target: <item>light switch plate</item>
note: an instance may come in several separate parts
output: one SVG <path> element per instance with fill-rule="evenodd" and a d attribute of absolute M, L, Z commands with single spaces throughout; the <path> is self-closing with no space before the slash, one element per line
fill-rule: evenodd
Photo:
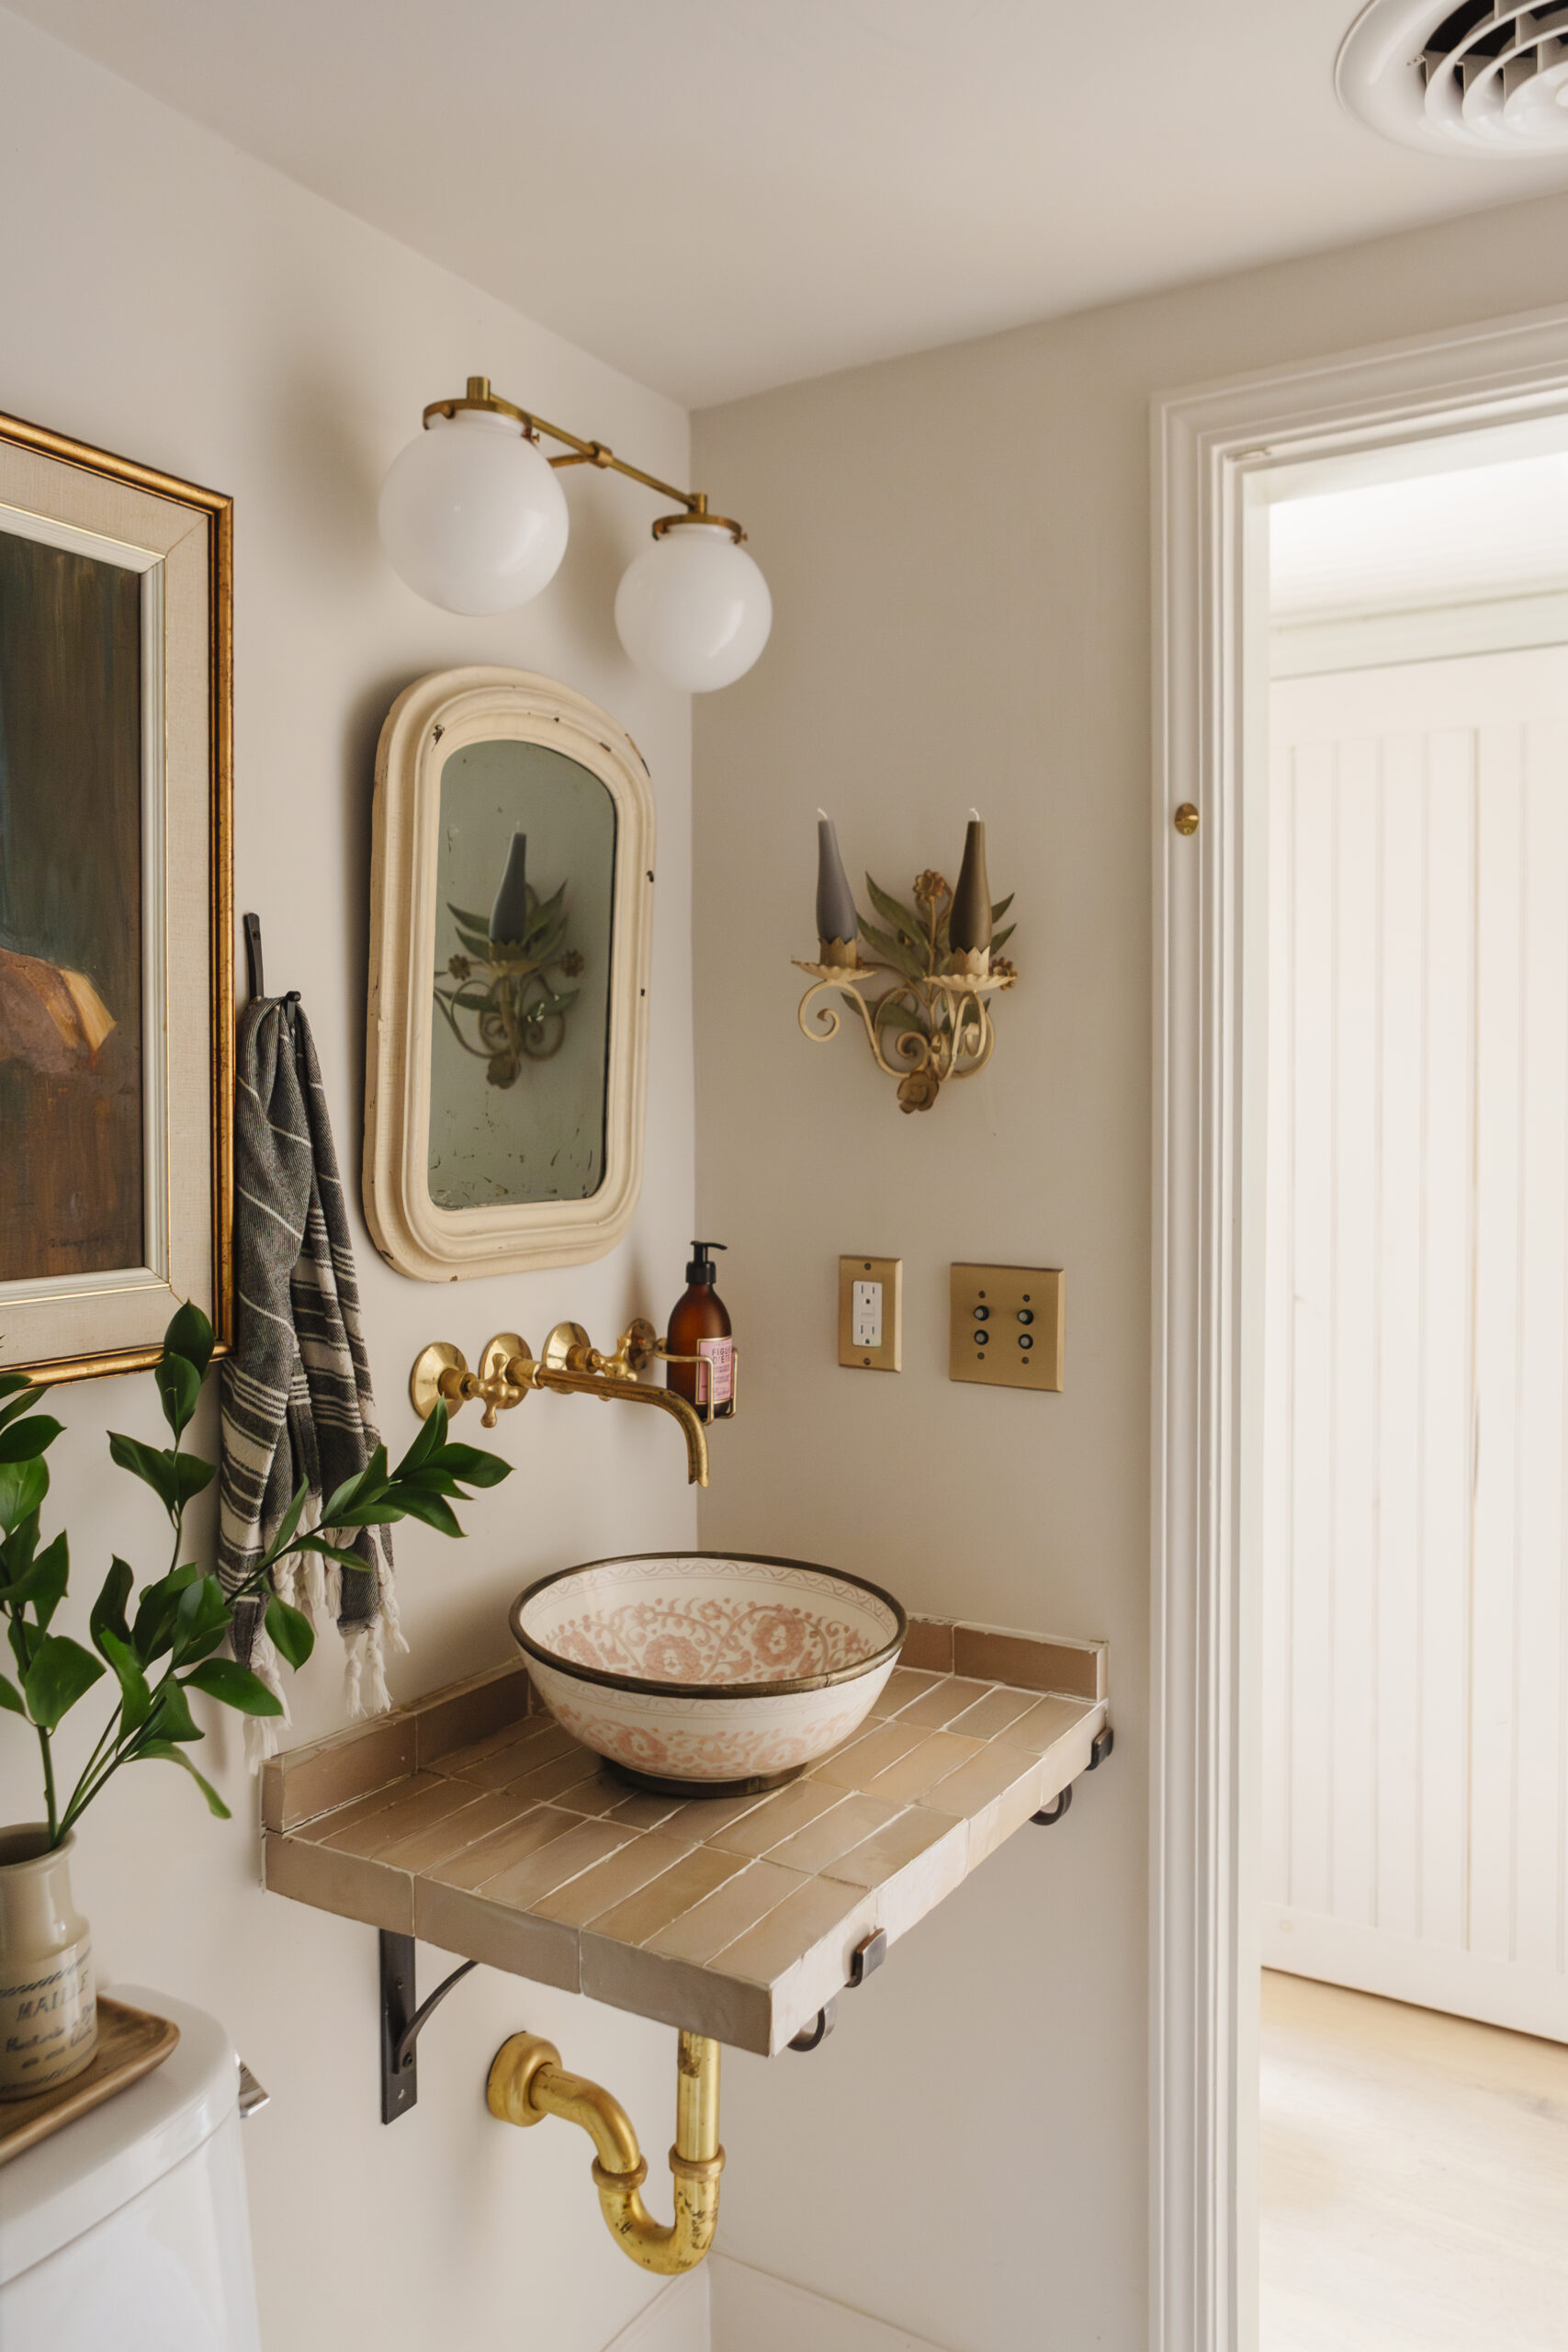
<path fill-rule="evenodd" d="M 901 1306 L 902 1261 L 847 1255 L 840 1260 L 839 1306 L 839 1363 L 851 1368 L 901 1372 Z"/>
<path fill-rule="evenodd" d="M 1056 1392 L 1062 1390 L 1065 1329 L 1065 1279 L 1061 1270 L 957 1263 L 951 1267 L 950 1379 L 984 1385 Z"/>

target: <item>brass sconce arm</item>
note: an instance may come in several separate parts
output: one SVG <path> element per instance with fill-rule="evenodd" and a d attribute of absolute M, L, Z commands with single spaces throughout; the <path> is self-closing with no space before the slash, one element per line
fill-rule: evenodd
<path fill-rule="evenodd" d="M 568 1322 L 553 1327 L 541 1359 L 535 1359 L 525 1341 L 514 1333 L 495 1335 L 484 1347 L 477 1374 L 469 1370 L 463 1353 L 449 1342 L 433 1342 L 421 1351 L 410 1374 L 410 1398 L 423 1419 L 439 1399 L 453 1416 L 468 1401 L 481 1403 L 483 1426 L 493 1429 L 499 1413 L 520 1405 L 530 1392 L 539 1388 L 651 1406 L 677 1419 L 685 1439 L 689 1483 L 708 1486 L 709 1457 L 704 1422 L 687 1400 L 665 1387 L 641 1385 L 636 1377 L 660 1350 L 652 1327 L 638 1319 L 623 1334 L 615 1353 L 608 1356 L 592 1348 L 582 1326 Z"/>
<path fill-rule="evenodd" d="M 684 491 L 628 463 L 598 440 L 586 440 L 493 393 L 488 377 L 469 377 L 465 397 L 441 400 L 428 404 L 423 413 L 425 426 L 435 414 L 450 420 L 458 411 L 477 410 L 513 417 L 531 440 L 542 435 L 560 443 L 572 454 L 550 458 L 548 463 L 557 470 L 583 463 L 616 472 L 679 503 L 684 514 L 661 519 L 653 526 L 656 537 L 683 523 L 705 523 L 728 530 L 736 544 L 743 544 L 747 535 L 738 521 L 708 513 L 706 492 Z"/>
<path fill-rule="evenodd" d="M 676 2135 L 669 2160 L 673 2178 L 674 2221 L 668 2228 L 653 2221 L 639 2194 L 648 2171 L 634 2128 L 620 2103 L 604 2086 L 563 2070 L 555 2046 L 541 2037 L 522 2032 L 508 2039 L 492 2062 L 487 2083 L 487 2104 L 497 2119 L 527 2127 L 554 2115 L 579 2125 L 594 2143 L 592 2172 L 605 2223 L 627 2256 L 647 2270 L 667 2277 L 694 2268 L 705 2257 L 716 2233 L 724 2154 L 718 2141 L 719 2043 L 684 2031 L 679 2035 Z"/>

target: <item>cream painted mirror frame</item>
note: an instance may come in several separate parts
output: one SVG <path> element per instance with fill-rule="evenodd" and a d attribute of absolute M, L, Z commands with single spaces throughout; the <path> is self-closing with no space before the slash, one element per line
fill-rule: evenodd
<path fill-rule="evenodd" d="M 582 1262 L 607 1253 L 625 1232 L 640 1191 L 643 1159 L 655 831 L 653 797 L 645 763 L 631 739 L 606 712 L 563 684 L 536 674 L 502 667 L 470 666 L 427 675 L 403 691 L 388 715 L 378 747 L 373 812 L 364 1190 L 366 1217 L 378 1250 L 397 1271 L 419 1280 L 442 1281 Z M 581 764 L 609 791 L 615 816 L 603 1181 L 587 1198 L 447 1209 L 432 1201 L 428 1176 L 441 783 L 446 760 L 463 746 L 499 741 L 539 744 Z"/>

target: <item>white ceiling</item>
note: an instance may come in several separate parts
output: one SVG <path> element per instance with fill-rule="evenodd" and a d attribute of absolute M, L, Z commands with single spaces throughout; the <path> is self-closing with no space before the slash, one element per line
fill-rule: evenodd
<path fill-rule="evenodd" d="M 698 407 L 788 380 L 1568 186 L 1568 164 L 1428 157 L 1382 142 L 1338 107 L 1333 61 L 1358 0 L 11 0 L 18 13 L 283 171 L 647 383 Z"/>

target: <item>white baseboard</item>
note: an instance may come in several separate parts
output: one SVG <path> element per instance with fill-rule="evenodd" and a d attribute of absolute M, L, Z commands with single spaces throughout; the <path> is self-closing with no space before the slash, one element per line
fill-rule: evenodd
<path fill-rule="evenodd" d="M 606 2348 L 604 2352 L 710 2352 L 709 2307 L 709 2265 L 671 2281 Z"/>
<path fill-rule="evenodd" d="M 899 2328 L 717 2253 L 709 2257 L 711 2327 L 710 2352 L 942 2352 L 942 2348 Z"/>
<path fill-rule="evenodd" d="M 1568 2041 L 1568 1978 L 1552 1971 L 1497 1960 L 1269 1903 L 1260 1905 L 1262 1965 L 1561 2042 Z"/>

